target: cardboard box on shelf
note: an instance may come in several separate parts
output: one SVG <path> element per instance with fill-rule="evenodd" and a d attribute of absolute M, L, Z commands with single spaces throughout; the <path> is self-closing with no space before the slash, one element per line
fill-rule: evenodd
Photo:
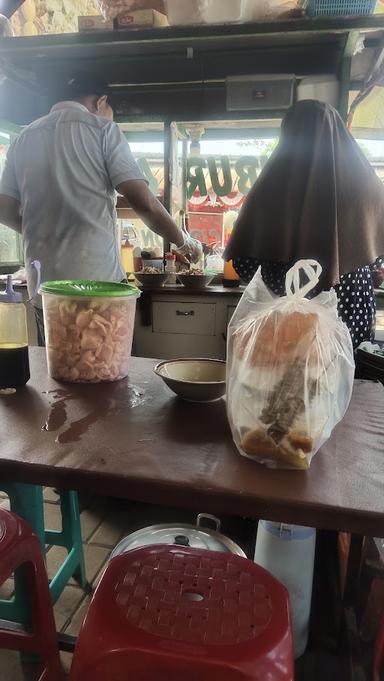
<path fill-rule="evenodd" d="M 107 19 L 100 15 L 94 16 L 78 16 L 78 28 L 79 32 L 107 31 L 111 31 L 114 29 L 113 20 L 111 19 Z"/>
<path fill-rule="evenodd" d="M 155 10 L 136 10 L 134 11 L 124 12 L 118 15 L 115 20 L 115 25 L 118 30 L 128 30 L 132 28 L 147 27 L 154 27 L 152 28 L 169 26 L 169 24 L 167 16 Z"/>

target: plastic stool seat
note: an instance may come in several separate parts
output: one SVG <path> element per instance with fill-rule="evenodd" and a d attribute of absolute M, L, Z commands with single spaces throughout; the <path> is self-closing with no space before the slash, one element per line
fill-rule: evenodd
<path fill-rule="evenodd" d="M 39 541 L 24 521 L 11 513 L 0 509 L 0 585 L 4 583 L 18 568 L 23 567 L 28 591 L 28 597 L 32 614 L 30 630 L 26 631 L 7 629 L 0 625 L 0 647 L 37 655 L 41 658 L 45 667 L 39 681 L 61 681 L 63 677 L 60 662 L 52 606 L 49 591 L 47 575 Z"/>
<path fill-rule="evenodd" d="M 230 554 L 170 546 L 151 546 L 123 553 L 110 562 L 94 595 L 80 633 L 71 671 L 71 681 L 125 681 L 128 673 L 136 681 L 244 681 L 293 681 L 293 658 L 288 596 L 284 587 L 262 568 L 250 561 Z"/>

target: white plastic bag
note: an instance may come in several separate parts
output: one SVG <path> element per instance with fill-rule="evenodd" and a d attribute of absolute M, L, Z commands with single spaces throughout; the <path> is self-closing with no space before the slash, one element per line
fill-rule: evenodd
<path fill-rule="evenodd" d="M 230 322 L 228 333 L 227 372 L 227 410 L 234 441 L 241 454 L 265 464 L 269 467 L 307 469 L 313 456 L 330 436 L 335 425 L 343 418 L 351 397 L 355 369 L 352 342 L 347 328 L 337 315 L 337 298 L 334 291 L 325 292 L 310 300 L 304 297 L 318 284 L 322 269 L 317 261 L 299 261 L 286 275 L 286 296 L 277 297 L 270 293 L 258 271 L 248 286 Z M 303 273 L 308 281 L 302 286 Z"/>

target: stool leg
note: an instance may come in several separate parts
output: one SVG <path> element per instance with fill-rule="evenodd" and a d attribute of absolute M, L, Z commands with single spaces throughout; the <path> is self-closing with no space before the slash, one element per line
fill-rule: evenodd
<path fill-rule="evenodd" d="M 40 550 L 36 541 L 34 547 L 32 538 L 31 547 L 31 561 L 26 565 L 27 569 L 26 573 L 32 614 L 32 634 L 36 643 L 36 652 L 43 661 L 45 666 L 45 670 L 39 681 L 61 681 L 63 676 L 59 654 L 56 630 L 45 564 Z"/>
<path fill-rule="evenodd" d="M 9 495 L 11 511 L 23 518 L 32 528 L 39 539 L 43 550 L 45 550 L 44 539 L 44 525 L 43 492 L 42 487 L 33 485 L 8 482 L 1 484 L 1 489 Z M 0 618 L 14 622 L 18 622 L 29 628 L 31 621 L 31 616 L 28 597 L 28 589 L 26 583 L 24 565 L 15 572 L 15 594 L 13 600 L 9 601 L 0 601 Z"/>
<path fill-rule="evenodd" d="M 80 514 L 78 496 L 77 492 L 71 491 L 62 491 L 60 495 L 61 501 L 63 521 L 63 531 L 66 537 L 68 544 L 75 547 L 78 561 L 78 566 L 73 575 L 76 580 L 83 588 L 89 587 L 86 575 L 81 529 Z"/>
<path fill-rule="evenodd" d="M 80 516 L 77 492 L 72 491 L 60 490 L 60 497 L 62 520 L 62 532 L 46 532 L 46 542 L 65 547 L 68 551 L 68 556 L 52 580 L 50 586 L 53 602 L 55 602 L 72 576 L 73 576 L 85 590 L 91 590 L 86 578 L 84 556 L 81 532 Z"/>
<path fill-rule="evenodd" d="M 11 511 L 23 518 L 32 528 L 34 532 L 39 538 L 43 551 L 45 551 L 44 513 L 43 498 L 43 489 L 41 486 L 16 483 L 8 483 L 0 485 L 8 495 L 10 499 L 10 505 Z"/>

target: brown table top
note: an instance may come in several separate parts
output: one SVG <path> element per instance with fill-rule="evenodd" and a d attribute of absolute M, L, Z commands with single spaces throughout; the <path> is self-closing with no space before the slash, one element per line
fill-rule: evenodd
<path fill-rule="evenodd" d="M 32 380 L 14 395 L 0 397 L 0 477 L 14 480 L 81 489 L 96 493 L 155 503 L 188 507 L 200 511 L 232 514 L 298 523 L 324 528 L 382 536 L 384 532 L 384 388 L 379 384 L 361 381 L 356 382 L 350 408 L 344 420 L 335 430 L 331 439 L 315 457 L 309 472 L 269 470 L 239 455 L 233 445 L 226 417 L 224 400 L 207 406 L 179 401 L 153 373 L 154 360 L 133 358 L 129 380 L 103 385 L 81 385 L 59 384 L 47 376 L 44 349 L 33 348 L 30 352 Z"/>

